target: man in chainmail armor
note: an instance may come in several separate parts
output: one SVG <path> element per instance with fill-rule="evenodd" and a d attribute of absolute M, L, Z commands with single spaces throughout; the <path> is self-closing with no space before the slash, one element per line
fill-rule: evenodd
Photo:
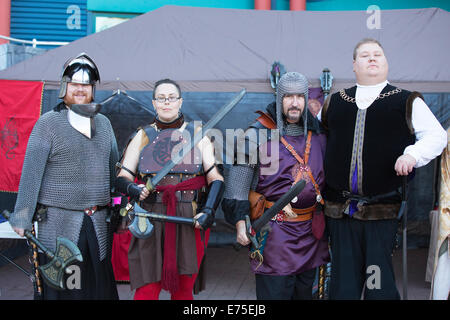
<path fill-rule="evenodd" d="M 297 182 L 303 178 L 306 182 L 306 187 L 291 202 L 270 221 L 268 227 L 257 233 L 257 239 L 263 244 L 259 250 L 250 249 L 250 264 L 256 278 L 256 295 L 258 299 L 312 299 L 312 287 L 317 267 L 329 261 L 328 244 L 324 232 L 321 191 L 324 183 L 323 164 L 326 140 L 320 129 L 319 122 L 315 119 L 307 108 L 308 96 L 308 82 L 304 76 L 296 72 L 288 72 L 281 77 L 276 89 L 276 102 L 269 104 L 266 110 L 246 132 L 246 148 L 237 147 L 247 153 L 246 163 L 235 163 L 230 169 L 222 206 L 226 220 L 237 228 L 237 242 L 247 246 L 250 242 L 246 234 L 245 217 L 249 214 L 253 220 L 276 201 Z M 280 138 L 267 141 L 263 137 L 272 137 L 266 129 L 278 129 Z M 254 162 L 250 151 L 255 145 L 258 150 L 258 159 Z M 261 210 L 254 212 L 253 207 L 261 207 Z M 254 198 L 259 199 L 255 205 Z"/>
<path fill-rule="evenodd" d="M 109 235 L 106 221 L 107 207 L 110 202 L 110 194 L 114 179 L 114 165 L 118 158 L 117 144 L 112 127 L 108 119 L 99 113 L 100 105 L 90 104 L 94 98 L 96 82 L 100 81 L 99 72 L 93 60 L 84 52 L 66 62 L 63 68 L 59 98 L 64 100 L 52 110 L 42 115 L 35 124 L 29 139 L 25 156 L 15 209 L 9 221 L 14 230 L 23 237 L 24 229 L 31 229 L 34 214 L 39 209 L 46 212 L 46 217 L 38 223 L 38 239 L 48 248 L 54 252 L 57 237 L 65 237 L 78 245 L 84 260 L 79 265 L 80 284 L 62 291 L 55 290 L 44 284 L 42 298 L 47 299 L 118 299 L 117 291 L 110 259 Z M 49 262 L 45 254 L 39 254 L 40 265 Z"/>

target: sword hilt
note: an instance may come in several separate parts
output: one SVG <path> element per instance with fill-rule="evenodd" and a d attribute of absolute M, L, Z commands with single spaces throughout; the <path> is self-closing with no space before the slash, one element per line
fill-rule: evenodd
<path fill-rule="evenodd" d="M 233 244 L 233 247 L 235 251 L 238 251 L 244 246 L 237 242 Z"/>
<path fill-rule="evenodd" d="M 130 203 L 129 201 L 125 207 L 120 209 L 119 214 L 123 217 L 127 216 L 129 213 L 133 208 L 134 207 L 132 202 L 134 201 L 130 201 Z"/>
<path fill-rule="evenodd" d="M 406 176 L 402 176 L 402 201 L 406 201 L 407 199 L 407 181 L 408 175 L 404 175 Z"/>
<path fill-rule="evenodd" d="M 155 188 L 151 180 L 151 178 L 148 178 L 146 183 L 146 187 L 149 192 L 153 192 Z"/>
<path fill-rule="evenodd" d="M 8 210 L 4 210 L 2 213 L 3 217 L 7 220 L 9 220 L 10 216 L 10 212 Z"/>
<path fill-rule="evenodd" d="M 250 219 L 248 215 L 245 218 L 246 230 L 246 234 L 249 239 L 251 242 L 250 243 L 254 248 L 256 251 L 259 247 L 259 244 L 256 238 L 256 233 L 252 227 Z M 233 248 L 237 251 L 238 251 L 243 247 L 245 247 L 243 245 L 237 242 L 234 245 L 233 243 Z"/>

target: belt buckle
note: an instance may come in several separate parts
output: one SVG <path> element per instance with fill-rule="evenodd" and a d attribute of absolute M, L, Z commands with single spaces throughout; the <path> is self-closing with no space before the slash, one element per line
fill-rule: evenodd
<path fill-rule="evenodd" d="M 282 224 L 283 223 L 285 219 L 285 215 L 283 211 L 281 210 L 280 212 L 275 215 L 272 219 L 274 221 L 278 224 Z"/>
<path fill-rule="evenodd" d="M 92 216 L 97 210 L 97 206 L 95 206 L 88 208 L 84 209 L 84 213 L 88 215 L 88 216 Z"/>

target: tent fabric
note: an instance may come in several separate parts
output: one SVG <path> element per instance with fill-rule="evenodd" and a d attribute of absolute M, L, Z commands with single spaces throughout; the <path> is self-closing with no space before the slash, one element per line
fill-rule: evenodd
<path fill-rule="evenodd" d="M 61 67 L 67 59 L 81 52 L 86 52 L 97 62 L 102 79 L 99 90 L 151 91 L 156 80 L 168 77 L 180 81 L 183 91 L 200 92 L 236 92 L 245 87 L 248 92 L 272 92 L 269 79 L 270 66 L 275 61 L 281 61 L 288 70 L 301 72 L 308 78 L 313 87 L 319 87 L 319 77 L 323 68 L 328 67 L 334 76 L 334 91 L 353 85 L 355 80 L 352 68 L 352 52 L 356 43 L 364 37 L 373 37 L 382 43 L 390 65 L 389 79 L 392 84 L 411 90 L 418 90 L 422 92 L 450 92 L 450 62 L 447 56 L 450 49 L 450 39 L 447 34 L 450 29 L 449 12 L 438 8 L 395 10 L 385 10 L 371 14 L 364 11 L 276 11 L 166 6 L 132 19 L 114 27 L 88 36 L 25 61 L 0 72 L 0 79 L 12 79 L 45 81 L 47 89 L 58 89 Z M 372 15 L 378 14 L 378 25 L 371 24 L 376 17 Z"/>
<path fill-rule="evenodd" d="M 43 82 L 0 80 L 0 163 L 0 174 L 2 178 L 0 181 L 0 192 L 17 192 L 18 190 L 22 167 L 28 140 L 35 123 L 41 115 L 41 101 L 43 89 Z"/>
<path fill-rule="evenodd" d="M 130 137 L 136 132 L 137 128 L 146 126 L 154 121 L 155 113 L 151 108 L 154 108 L 149 106 L 142 101 L 138 100 L 131 95 L 121 91 L 115 91 L 111 96 L 103 99 L 102 108 L 100 112 L 106 116 L 110 120 L 116 137 L 119 152 L 124 151 L 126 145 L 129 141 Z"/>

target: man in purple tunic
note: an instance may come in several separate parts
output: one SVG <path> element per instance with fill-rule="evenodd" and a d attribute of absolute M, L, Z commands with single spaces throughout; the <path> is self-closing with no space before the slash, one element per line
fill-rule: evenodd
<path fill-rule="evenodd" d="M 260 250 L 250 250 L 250 264 L 256 278 L 256 295 L 258 299 L 269 300 L 312 299 L 312 287 L 317 267 L 329 261 L 328 242 L 324 234 L 321 191 L 324 185 L 323 160 L 325 152 L 326 139 L 320 130 L 320 124 L 307 109 L 308 95 L 308 82 L 304 76 L 296 72 L 290 72 L 283 75 L 278 83 L 276 102 L 269 104 L 266 110 L 246 132 L 246 151 L 247 157 L 245 163 L 236 163 L 230 169 L 222 206 L 227 221 L 237 227 L 237 243 L 244 245 L 250 244 L 245 227 L 245 216 L 250 214 L 250 207 L 249 194 L 265 197 L 261 208 L 268 208 L 301 179 L 306 180 L 306 187 L 292 201 L 269 222 L 269 227 L 257 234 L 258 239 L 263 245 Z M 257 149 L 257 159 L 252 159 L 252 145 Z M 251 219 L 258 218 L 252 211 Z M 278 129 L 269 133 L 267 129 Z M 266 136 L 273 138 L 267 141 Z"/>

